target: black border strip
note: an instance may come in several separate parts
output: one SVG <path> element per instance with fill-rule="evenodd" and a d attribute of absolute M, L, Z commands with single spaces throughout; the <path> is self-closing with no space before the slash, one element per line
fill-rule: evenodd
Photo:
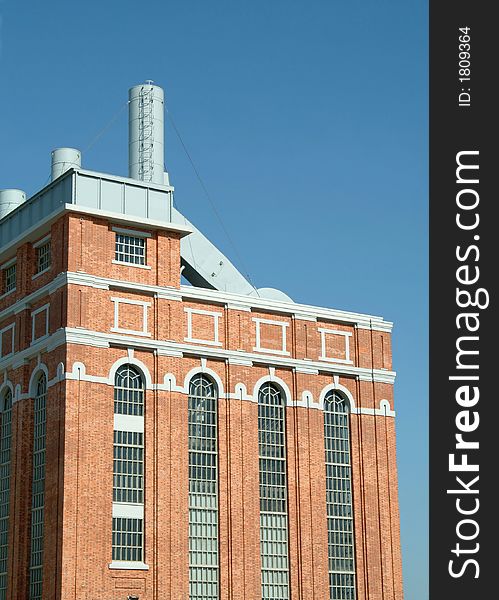
<path fill-rule="evenodd" d="M 430 598 L 454 600 L 497 597 L 497 583 L 491 579 L 497 570 L 495 541 L 499 518 L 496 484 L 499 480 L 499 468 L 495 465 L 499 450 L 494 441 L 499 438 L 497 412 L 499 384 L 495 380 L 499 365 L 499 330 L 497 318 L 497 280 L 499 276 L 499 222 L 494 219 L 499 198 L 495 185 L 498 153 L 498 102 L 492 89 L 497 86 L 499 26 L 492 17 L 493 3 L 456 0 L 452 2 L 430 2 L 430 411 Z M 459 433 L 470 446 L 456 448 Z M 473 169 L 462 168 L 456 175 L 457 162 L 479 168 Z M 465 461 L 477 470 L 465 470 Z M 458 466 L 450 470 L 451 460 Z M 458 357 L 459 349 L 466 351 Z"/>

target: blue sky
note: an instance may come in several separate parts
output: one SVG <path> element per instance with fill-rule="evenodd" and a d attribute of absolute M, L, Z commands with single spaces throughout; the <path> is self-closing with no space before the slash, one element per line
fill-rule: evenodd
<path fill-rule="evenodd" d="M 83 150 L 83 167 L 116 174 L 127 175 L 127 117 L 124 108 L 129 87 L 150 78 L 166 89 L 167 105 L 232 239 L 229 243 L 169 122 L 166 131 L 166 161 L 179 208 L 234 260 L 258 287 L 278 287 L 300 302 L 383 315 L 394 322 L 394 366 L 398 373 L 396 388 L 398 460 L 406 600 L 427 599 L 427 524 L 428 412 L 427 207 L 428 172 L 427 1 L 351 0 L 251 0 L 100 2 L 89 0 L 83 3 L 0 0 L 0 188 L 19 187 L 31 195 L 48 181 L 51 149 L 69 145 Z"/>

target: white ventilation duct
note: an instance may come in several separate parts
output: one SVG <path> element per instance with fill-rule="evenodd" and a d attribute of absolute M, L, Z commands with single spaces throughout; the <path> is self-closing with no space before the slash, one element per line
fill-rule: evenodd
<path fill-rule="evenodd" d="M 52 151 L 51 174 L 51 180 L 53 181 L 63 174 L 65 172 L 72 168 L 81 168 L 81 153 L 79 150 L 72 148 L 59 148 Z"/>
<path fill-rule="evenodd" d="M 152 81 L 146 81 L 146 83 L 132 87 L 129 91 L 129 177 L 142 181 L 164 185 L 164 174 L 164 93 L 161 87 L 154 85 Z"/>
<path fill-rule="evenodd" d="M 0 220 L 20 205 L 26 201 L 26 194 L 22 190 L 16 189 L 7 189 L 3 190 L 0 190 Z"/>

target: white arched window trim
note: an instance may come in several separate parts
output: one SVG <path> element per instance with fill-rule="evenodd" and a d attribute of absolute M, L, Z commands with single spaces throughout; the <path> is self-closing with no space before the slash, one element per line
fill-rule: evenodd
<path fill-rule="evenodd" d="M 329 392 L 336 391 L 343 395 L 345 399 L 349 405 L 349 412 L 352 414 L 356 414 L 358 411 L 355 403 L 355 399 L 349 389 L 344 386 L 340 384 L 335 382 L 325 387 L 321 392 L 319 399 L 319 406 L 321 410 L 324 410 L 325 399 Z"/>
<path fill-rule="evenodd" d="M 39 363 L 35 368 L 32 373 L 30 379 L 28 389 L 29 397 L 34 398 L 37 393 L 37 387 L 40 375 L 44 373 L 46 378 L 47 390 L 50 382 L 48 368 L 44 363 Z"/>
<path fill-rule="evenodd" d="M 12 396 L 12 403 L 14 403 L 15 396 L 13 384 L 8 380 L 5 380 L 0 386 L 0 412 L 1 414 L 4 410 L 4 403 L 6 394 L 8 390 L 11 392 Z"/>
<path fill-rule="evenodd" d="M 115 380 L 116 374 L 118 370 L 121 366 L 128 365 L 135 367 L 139 371 L 143 378 L 145 387 L 145 390 L 152 390 L 153 388 L 152 378 L 149 370 L 145 364 L 141 361 L 137 359 L 133 356 L 129 356 L 118 359 L 112 366 L 109 373 L 108 381 L 110 385 L 115 385 Z"/>
<path fill-rule="evenodd" d="M 209 378 L 211 378 L 216 387 L 217 399 L 225 398 L 224 387 L 221 379 L 219 375 L 213 370 L 209 368 L 204 365 L 192 368 L 185 376 L 184 381 L 182 392 L 188 395 L 190 390 L 190 382 L 195 376 L 200 374 L 205 375 Z"/>
<path fill-rule="evenodd" d="M 266 383 L 273 383 L 279 387 L 284 396 L 286 406 L 294 406 L 292 399 L 292 394 L 290 389 L 284 380 L 276 376 L 273 372 L 260 378 L 256 383 L 253 389 L 253 402 L 258 403 L 258 399 L 260 390 L 262 386 Z"/>

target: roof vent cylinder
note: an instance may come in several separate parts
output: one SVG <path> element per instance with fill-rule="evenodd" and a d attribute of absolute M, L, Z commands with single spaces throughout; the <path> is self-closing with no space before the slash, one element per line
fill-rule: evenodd
<path fill-rule="evenodd" d="M 81 153 L 79 150 L 72 148 L 59 148 L 52 151 L 51 180 L 53 181 L 63 174 L 65 172 L 72 168 L 81 168 Z"/>
<path fill-rule="evenodd" d="M 26 193 L 21 190 L 17 189 L 6 189 L 4 190 L 0 190 L 0 220 L 4 217 L 17 207 L 26 201 Z"/>

